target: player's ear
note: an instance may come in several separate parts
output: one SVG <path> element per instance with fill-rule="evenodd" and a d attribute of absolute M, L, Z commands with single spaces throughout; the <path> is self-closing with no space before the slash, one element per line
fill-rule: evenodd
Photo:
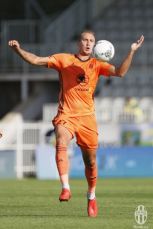
<path fill-rule="evenodd" d="M 96 40 L 95 38 L 94 47 L 95 47 L 97 41 Z"/>
<path fill-rule="evenodd" d="M 81 40 L 78 40 L 77 43 L 78 50 L 79 49 L 81 48 Z"/>

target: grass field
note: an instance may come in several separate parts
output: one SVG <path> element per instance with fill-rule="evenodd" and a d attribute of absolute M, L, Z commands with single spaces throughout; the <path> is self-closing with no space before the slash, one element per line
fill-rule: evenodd
<path fill-rule="evenodd" d="M 58 196 L 60 191 L 60 186 L 58 181 L 41 181 L 33 179 L 28 180 L 23 180 L 19 181 L 15 180 L 0 180 L 0 229 L 31 229 L 35 228 L 39 229 L 64 229 L 117 229 L 140 228 L 150 229 L 153 228 L 153 179 L 99 179 L 97 189 L 97 197 L 99 208 L 99 216 L 96 218 L 88 218 L 86 211 L 86 184 L 85 180 L 71 180 L 72 198 L 69 202 L 60 203 L 58 200 Z M 143 226 L 139 226 L 135 221 L 134 214 L 136 207 L 141 204 L 145 206 L 148 213 L 148 217 L 147 221 Z"/>

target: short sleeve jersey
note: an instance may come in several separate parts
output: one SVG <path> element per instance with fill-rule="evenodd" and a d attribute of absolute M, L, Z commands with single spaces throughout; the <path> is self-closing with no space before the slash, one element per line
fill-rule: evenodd
<path fill-rule="evenodd" d="M 60 53 L 50 56 L 48 64 L 48 68 L 56 69 L 59 73 L 60 86 L 59 103 L 58 111 L 70 117 L 81 116 L 88 115 L 94 113 L 95 108 L 94 107 L 94 100 L 93 96 L 99 76 L 102 75 L 107 77 L 111 75 L 110 69 L 112 65 L 108 63 L 100 61 L 94 58 L 90 58 L 89 60 L 85 61 L 81 61 L 76 55 Z"/>

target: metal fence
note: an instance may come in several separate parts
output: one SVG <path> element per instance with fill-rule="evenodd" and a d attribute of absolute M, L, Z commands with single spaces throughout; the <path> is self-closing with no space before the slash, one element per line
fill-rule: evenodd
<path fill-rule="evenodd" d="M 3 134 L 3 138 L 1 139 L 0 150 L 1 151 L 10 150 L 15 151 L 16 158 L 15 162 L 16 166 L 15 171 L 16 169 L 16 175 L 19 179 L 24 177 L 25 176 L 35 175 L 36 171 L 36 165 L 35 154 L 37 146 L 41 144 L 46 144 L 47 140 L 47 132 L 53 129 L 53 127 L 51 123 L 22 123 L 20 122 L 15 128 L 13 133 L 15 133 L 12 137 L 8 143 L 7 138 L 8 134 L 6 130 L 10 127 L 6 124 L 0 124 L 0 130 L 1 130 Z"/>

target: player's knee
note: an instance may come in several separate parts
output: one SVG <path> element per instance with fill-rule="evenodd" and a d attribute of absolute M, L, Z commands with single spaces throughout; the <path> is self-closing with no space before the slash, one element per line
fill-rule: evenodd
<path fill-rule="evenodd" d="M 87 167 L 91 169 L 96 167 L 96 162 L 95 158 L 91 159 L 86 160 L 85 164 L 86 166 Z"/>
<path fill-rule="evenodd" d="M 59 138 L 57 138 L 56 143 L 56 147 L 65 146 L 66 148 L 68 144 L 65 138 L 61 137 Z"/>

